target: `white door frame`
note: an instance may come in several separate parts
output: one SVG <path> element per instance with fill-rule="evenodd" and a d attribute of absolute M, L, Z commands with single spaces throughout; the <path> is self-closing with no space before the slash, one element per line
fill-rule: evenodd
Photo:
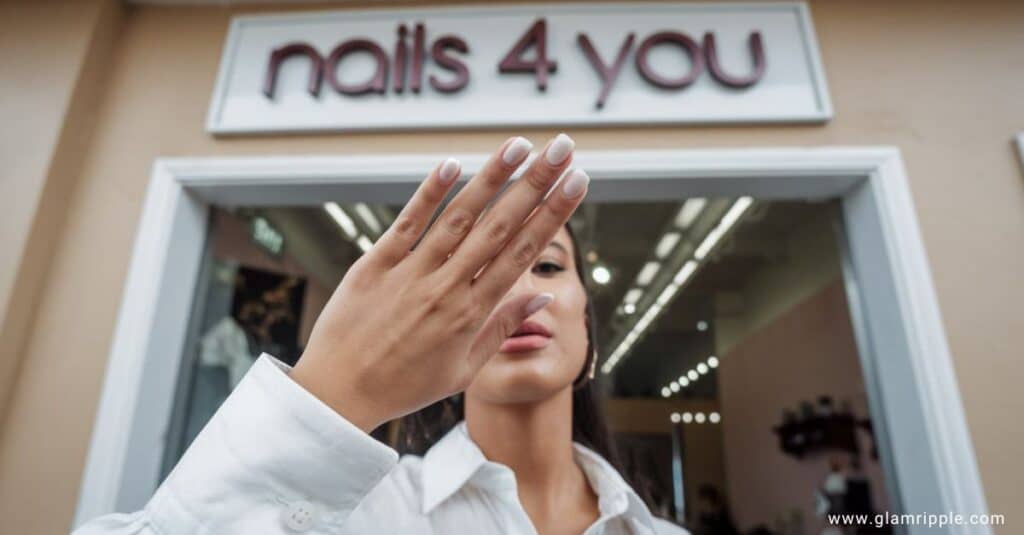
<path fill-rule="evenodd" d="M 593 176 L 588 201 L 749 195 L 776 199 L 839 198 L 843 209 L 847 279 L 853 319 L 881 449 L 889 474 L 894 507 L 909 513 L 988 513 L 941 317 L 900 154 L 892 147 L 816 148 L 626 151 L 578 152 L 575 162 Z M 284 205 L 317 204 L 327 199 L 356 199 L 369 202 L 404 202 L 428 170 L 448 155 L 327 156 L 157 159 L 153 168 L 115 332 L 81 489 L 75 524 L 103 513 L 140 509 L 156 487 L 191 306 L 204 244 L 210 205 Z M 466 178 L 480 169 L 486 154 L 460 154 Z M 944 533 L 992 533 L 986 526 L 951 526 Z M 909 527 L 909 533 L 923 533 L 927 527 Z"/>

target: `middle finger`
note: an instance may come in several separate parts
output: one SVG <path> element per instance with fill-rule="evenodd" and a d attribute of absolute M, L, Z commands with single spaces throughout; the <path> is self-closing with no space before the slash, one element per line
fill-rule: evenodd
<path fill-rule="evenodd" d="M 488 211 L 453 254 L 444 269 L 451 269 L 457 278 L 472 277 L 501 250 L 510 237 L 518 232 L 526 219 L 541 201 L 571 161 L 575 142 L 563 132 L 554 138 L 539 157 L 535 159 L 520 179 L 509 188 Z"/>

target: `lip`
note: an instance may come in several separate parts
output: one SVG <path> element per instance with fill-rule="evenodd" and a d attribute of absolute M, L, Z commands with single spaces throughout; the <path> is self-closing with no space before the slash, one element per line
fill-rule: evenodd
<path fill-rule="evenodd" d="M 511 337 L 526 335 L 538 335 L 551 338 L 552 334 L 545 326 L 535 321 L 525 320 L 516 331 L 512 333 Z"/>
<path fill-rule="evenodd" d="M 502 343 L 499 351 L 509 353 L 533 351 L 547 346 L 551 341 L 551 333 L 546 327 L 539 323 L 532 321 L 524 321 L 516 331 Z"/>

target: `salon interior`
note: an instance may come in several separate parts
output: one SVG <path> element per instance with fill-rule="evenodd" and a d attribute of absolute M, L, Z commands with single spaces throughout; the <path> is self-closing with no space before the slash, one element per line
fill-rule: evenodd
<path fill-rule="evenodd" d="M 786 201 L 745 198 L 689 198 L 655 202 L 585 202 L 570 221 L 580 241 L 598 320 L 599 361 L 597 375 L 625 473 L 658 515 L 687 527 L 693 534 L 817 534 L 826 529 L 824 515 L 832 511 L 869 512 L 889 510 L 887 482 L 880 459 L 843 276 L 842 230 L 835 201 Z M 164 468 L 166 474 L 261 351 L 293 363 L 301 353 L 316 316 L 348 268 L 390 225 L 402 207 L 337 200 L 317 206 L 214 207 L 201 280 L 193 308 L 192 337 L 180 381 Z M 376 430 L 377 439 L 396 447 L 397 421 Z"/>

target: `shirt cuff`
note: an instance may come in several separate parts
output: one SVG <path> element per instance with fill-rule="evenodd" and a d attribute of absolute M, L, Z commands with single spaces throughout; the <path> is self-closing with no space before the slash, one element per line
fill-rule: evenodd
<path fill-rule="evenodd" d="M 197 438 L 175 470 L 183 469 L 187 473 L 171 475 L 179 490 L 195 491 L 195 485 L 215 473 L 235 470 L 243 472 L 220 481 L 241 480 L 264 487 L 278 498 L 310 500 L 343 516 L 351 512 L 397 463 L 398 453 L 376 440 L 347 420 L 289 377 L 290 367 L 265 353 L 260 356 Z M 195 453 L 198 459 L 186 462 L 195 448 L 212 454 Z M 221 466 L 208 466 L 211 461 L 222 462 Z M 205 477 L 195 469 L 206 471 Z"/>

